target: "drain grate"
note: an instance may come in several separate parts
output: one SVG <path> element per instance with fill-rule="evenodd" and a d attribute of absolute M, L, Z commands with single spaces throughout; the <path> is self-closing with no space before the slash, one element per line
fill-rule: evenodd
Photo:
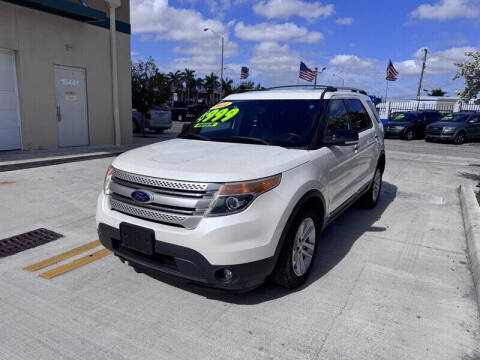
<path fill-rule="evenodd" d="M 62 235 L 47 229 L 41 228 L 32 231 L 1 240 L 0 241 L 0 258 L 12 255 L 23 251 L 28 249 L 33 248 L 58 239 L 64 236 Z"/>

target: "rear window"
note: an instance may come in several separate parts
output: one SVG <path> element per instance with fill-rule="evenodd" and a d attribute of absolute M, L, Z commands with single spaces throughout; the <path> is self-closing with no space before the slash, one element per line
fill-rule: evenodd
<path fill-rule="evenodd" d="M 359 99 L 347 99 L 346 102 L 350 117 L 352 130 L 357 130 L 355 131 L 361 132 L 372 127 L 372 123 L 370 117 Z"/>
<path fill-rule="evenodd" d="M 381 123 L 381 119 L 380 118 L 377 110 L 375 106 L 372 102 L 371 100 L 367 100 L 367 103 L 370 109 L 374 115 L 375 119 L 378 123 Z"/>

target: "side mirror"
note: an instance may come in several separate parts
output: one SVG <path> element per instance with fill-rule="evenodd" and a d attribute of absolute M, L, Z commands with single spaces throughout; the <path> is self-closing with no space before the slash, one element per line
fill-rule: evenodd
<path fill-rule="evenodd" d="M 190 125 L 190 123 L 184 123 L 182 127 L 182 128 L 181 132 L 183 133 Z"/>
<path fill-rule="evenodd" d="M 359 140 L 358 132 L 354 130 L 336 130 L 332 136 L 326 136 L 323 141 L 324 144 L 328 146 L 328 145 L 347 146 L 354 145 L 358 144 Z"/>

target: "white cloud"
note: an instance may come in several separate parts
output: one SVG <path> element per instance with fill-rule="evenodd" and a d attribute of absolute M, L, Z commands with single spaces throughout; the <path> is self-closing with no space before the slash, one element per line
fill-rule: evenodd
<path fill-rule="evenodd" d="M 474 18 L 480 16 L 480 4 L 478 0 L 440 0 L 440 2 L 433 4 L 422 4 L 411 12 L 411 16 L 423 19 L 447 20 L 457 18 Z"/>
<path fill-rule="evenodd" d="M 274 41 L 287 41 L 292 40 L 298 42 L 314 43 L 322 40 L 324 36 L 319 32 L 309 32 L 307 28 L 303 27 L 300 27 L 293 23 L 274 24 L 268 23 L 261 23 L 254 25 L 246 25 L 242 22 L 239 22 L 235 27 L 235 34 L 238 38 L 249 41 L 271 42 Z"/>
<path fill-rule="evenodd" d="M 292 16 L 298 16 L 310 20 L 316 19 L 320 17 L 327 17 L 333 14 L 334 10 L 334 4 L 327 4 L 323 5 L 320 1 L 310 2 L 299 0 L 263 0 L 253 5 L 253 10 L 256 14 L 264 16 L 269 19 L 278 18 L 286 19 Z"/>
<path fill-rule="evenodd" d="M 472 50 L 474 49 L 470 47 L 454 47 L 443 51 L 429 52 L 427 57 L 426 72 L 433 74 L 451 74 L 455 72 L 457 68 L 455 67 L 454 63 L 466 60 L 465 51 Z M 408 59 L 403 61 L 394 63 L 394 65 L 401 75 L 418 75 L 421 70 L 421 66 L 423 58 L 423 48 L 421 48 L 415 52 L 412 59 Z"/>
<path fill-rule="evenodd" d="M 287 45 L 281 45 L 275 42 L 263 42 L 254 47 L 253 51 L 253 55 L 250 60 L 250 64 L 252 68 L 261 73 L 264 77 L 272 79 L 274 83 L 283 83 L 281 84 L 293 83 L 298 75 L 300 58 L 297 52 L 293 50 Z"/>
<path fill-rule="evenodd" d="M 348 71 L 355 72 L 360 70 L 371 69 L 375 64 L 375 60 L 370 59 L 366 58 L 361 58 L 355 55 L 347 54 L 340 54 L 337 55 L 329 61 L 329 65 L 337 67 L 343 69 L 344 71 Z"/>
<path fill-rule="evenodd" d="M 202 14 L 194 10 L 188 9 L 170 7 L 167 0 L 136 0 L 131 3 L 131 16 L 132 32 L 135 34 L 154 34 L 154 40 L 201 41 L 207 37 L 214 37 L 213 33 L 206 33 L 202 30 L 207 27 L 213 29 L 218 32 L 224 32 L 226 27 L 218 20 L 204 18 Z"/>
<path fill-rule="evenodd" d="M 346 18 L 338 18 L 336 21 L 337 24 L 342 25 L 351 25 L 353 22 L 353 18 L 349 17 L 344 17 Z"/>

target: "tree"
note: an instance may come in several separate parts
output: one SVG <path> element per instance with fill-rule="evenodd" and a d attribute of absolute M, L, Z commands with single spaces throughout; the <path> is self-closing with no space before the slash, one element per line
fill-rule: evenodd
<path fill-rule="evenodd" d="M 193 92 L 195 88 L 196 83 L 195 82 L 195 70 L 190 70 L 192 69 L 185 68 L 183 74 L 184 76 L 183 81 L 185 82 L 187 94 L 187 101 L 190 102 L 191 95 Z"/>
<path fill-rule="evenodd" d="M 178 70 L 175 73 L 171 72 L 168 73 L 167 77 L 171 84 L 173 84 L 176 89 L 175 92 L 179 93 L 181 96 L 183 93 L 183 85 L 182 85 L 185 74 Z"/>
<path fill-rule="evenodd" d="M 234 91 L 233 84 L 233 80 L 227 78 L 223 80 L 222 84 L 223 96 L 227 96 L 233 93 Z"/>
<path fill-rule="evenodd" d="M 437 89 L 432 89 L 430 93 L 427 95 L 432 96 L 442 97 L 446 95 L 446 92 L 444 91 L 440 88 L 435 88 Z"/>
<path fill-rule="evenodd" d="M 458 73 L 454 76 L 453 80 L 463 77 L 465 78 L 465 90 L 457 92 L 461 101 L 468 102 L 472 99 L 476 98 L 480 91 L 480 51 L 466 51 L 464 54 L 472 59 L 470 61 L 466 61 L 462 63 L 454 63 L 459 69 Z"/>
<path fill-rule="evenodd" d="M 132 64 L 132 106 L 145 115 L 152 105 L 166 102 L 170 96 L 167 79 L 164 75 L 159 72 L 154 60 L 150 57 L 145 61 L 141 60 Z"/>

